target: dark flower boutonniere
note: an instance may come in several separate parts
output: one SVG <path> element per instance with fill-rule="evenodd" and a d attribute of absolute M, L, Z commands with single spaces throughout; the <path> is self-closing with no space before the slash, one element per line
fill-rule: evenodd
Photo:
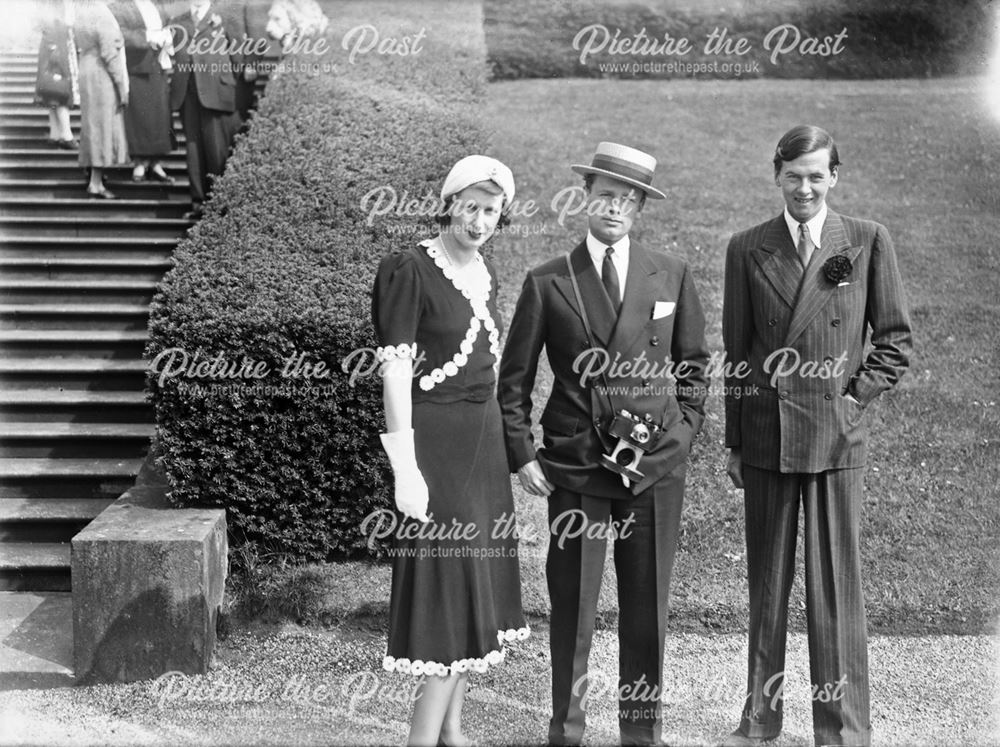
<path fill-rule="evenodd" d="M 849 258 L 843 255 L 836 255 L 829 258 L 824 264 L 822 268 L 827 279 L 836 284 L 843 282 L 852 272 L 853 266 Z"/>

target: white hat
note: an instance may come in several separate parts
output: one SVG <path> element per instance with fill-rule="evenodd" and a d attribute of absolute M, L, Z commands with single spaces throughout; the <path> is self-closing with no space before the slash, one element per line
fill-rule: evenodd
<path fill-rule="evenodd" d="M 509 206 L 515 196 L 515 186 L 512 171 L 505 165 L 496 159 L 481 155 L 469 155 L 459 160 L 452 168 L 445 179 L 441 191 L 441 199 L 444 200 L 470 186 L 485 181 L 493 181 L 502 189 L 505 199 L 505 207 Z"/>
<path fill-rule="evenodd" d="M 590 165 L 575 164 L 570 167 L 574 172 L 582 174 L 603 174 L 643 190 L 650 198 L 663 199 L 667 195 L 652 186 L 652 179 L 657 162 L 653 156 L 633 148 L 627 146 L 609 142 L 600 142 Z"/>

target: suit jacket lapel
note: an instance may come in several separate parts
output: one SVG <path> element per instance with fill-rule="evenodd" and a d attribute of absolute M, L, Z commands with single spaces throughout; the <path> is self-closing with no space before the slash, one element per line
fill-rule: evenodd
<path fill-rule="evenodd" d="M 770 224 L 763 239 L 761 246 L 751 250 L 751 254 L 779 295 L 791 309 L 795 305 L 802 273 L 801 264 L 783 216 L 779 215 Z"/>
<path fill-rule="evenodd" d="M 630 254 L 623 302 L 609 346 L 609 350 L 627 350 L 630 344 L 643 329 L 650 318 L 654 291 L 649 277 L 657 272 L 648 257 L 647 252 L 633 241 L 630 247 Z"/>
<path fill-rule="evenodd" d="M 615 313 L 591 259 L 584 240 L 572 252 L 570 256 L 572 265 L 586 309 L 587 317 L 595 339 L 593 344 L 599 344 L 607 348 L 615 325 Z M 576 313 L 582 318 L 576 299 L 571 279 L 566 275 L 555 279 L 554 284 Z"/>
<path fill-rule="evenodd" d="M 822 230 L 820 247 L 815 250 L 805 271 L 784 343 L 788 347 L 801 335 L 818 312 L 830 300 L 837 286 L 826 278 L 822 268 L 825 262 L 835 254 L 842 253 L 853 262 L 863 247 L 850 247 L 843 223 L 839 215 L 830 210 L 828 214 Z"/>
<path fill-rule="evenodd" d="M 195 37 L 199 36 L 210 24 L 210 20 L 213 13 L 213 9 L 212 5 L 209 5 L 203 15 L 199 22 L 195 23 L 193 15 L 191 17 L 194 28 L 193 35 Z"/>

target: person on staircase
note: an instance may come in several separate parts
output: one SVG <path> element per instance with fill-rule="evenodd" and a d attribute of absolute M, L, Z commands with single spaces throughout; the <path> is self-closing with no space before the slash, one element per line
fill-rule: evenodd
<path fill-rule="evenodd" d="M 82 168 L 91 170 L 87 190 L 88 197 L 112 199 L 116 196 L 104 185 L 104 171 L 110 167 L 127 167 L 130 161 L 125 131 L 124 112 L 129 100 L 129 86 L 122 33 L 114 16 L 103 0 L 76 0 L 76 13 L 73 28 L 79 55 L 79 67 L 81 119 L 79 162 Z"/>
<path fill-rule="evenodd" d="M 41 16 L 41 39 L 39 51 L 35 96 L 35 103 L 48 108 L 50 134 L 47 142 L 60 148 L 70 150 L 76 149 L 79 145 L 73 136 L 70 123 L 70 106 L 79 106 L 80 100 L 77 53 L 72 29 L 74 12 L 72 0 L 48 0 L 43 4 Z"/>
<path fill-rule="evenodd" d="M 126 136 L 133 165 L 132 181 L 153 180 L 172 185 L 175 180 L 164 171 L 161 160 L 172 151 L 171 112 L 169 102 L 169 76 L 173 66 L 171 56 L 173 52 L 171 31 L 165 27 L 166 15 L 159 0 L 119 0 L 110 7 L 121 29 L 124 40 L 131 101 L 125 112 Z"/>
<path fill-rule="evenodd" d="M 187 11 L 171 19 L 170 25 L 174 32 L 175 72 L 171 79 L 170 101 L 171 109 L 180 112 L 186 140 L 186 156 L 192 202 L 190 217 L 199 217 L 210 190 L 212 178 L 222 174 L 235 136 L 241 125 L 236 99 L 236 75 L 242 69 L 243 59 L 241 45 L 245 39 L 245 28 L 239 15 L 226 12 L 227 8 L 205 0 L 192 0 Z"/>

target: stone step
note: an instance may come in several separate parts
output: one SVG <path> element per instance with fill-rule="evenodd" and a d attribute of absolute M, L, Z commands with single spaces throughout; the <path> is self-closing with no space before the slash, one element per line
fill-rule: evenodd
<path fill-rule="evenodd" d="M 153 281 L 159 281 L 172 265 L 170 259 L 154 257 L 142 257 L 130 259 L 114 258 L 49 258 L 25 257 L 7 258 L 0 256 L 0 277 L 12 280 L 124 280 L 129 279 Z"/>
<path fill-rule="evenodd" d="M 105 391 L 54 389 L 28 389 L 0 391 L 0 422 L 50 422 L 59 420 L 77 422 L 106 423 L 153 423 L 153 407 L 143 391 Z"/>
<path fill-rule="evenodd" d="M 123 359 L 91 358 L 79 356 L 58 358 L 0 358 L 0 387 L 9 391 L 32 389 L 88 389 L 104 391 L 111 390 L 127 390 L 140 391 L 144 390 L 147 365 L 142 359 Z"/>
<path fill-rule="evenodd" d="M 142 459 L 102 459 L 98 460 L 65 458 L 61 459 L 0 459 L 0 479 L 34 479 L 65 478 L 83 479 L 94 478 L 103 480 L 132 479 L 137 475 L 142 463 Z"/>
<path fill-rule="evenodd" d="M 61 357 L 85 356 L 89 358 L 116 359 L 141 359 L 149 336 L 145 330 L 67 329 L 26 329 L 8 330 L 0 329 L 0 355 L 10 358 Z M 4 393 L 0 390 L 0 403 Z"/>
<path fill-rule="evenodd" d="M 0 542 L 0 591 L 71 591 L 70 562 L 70 542 L 56 543 L 32 542 Z"/>
<path fill-rule="evenodd" d="M 52 144 L 48 143 L 49 133 L 47 129 L 43 129 L 36 126 L 28 126 L 24 132 L 15 131 L 11 132 L 5 132 L 0 122 L 0 152 L 11 154 L 19 154 L 25 151 L 31 151 L 39 149 L 46 149 L 69 153 L 76 157 L 76 151 L 62 151 Z M 179 150 L 172 151 L 175 153 L 183 153 L 186 140 L 182 132 L 174 132 Z M 73 129 L 74 137 L 78 137 L 79 131 L 78 127 Z"/>
<path fill-rule="evenodd" d="M 175 236 L 153 238 L 138 236 L 96 237 L 17 235 L 7 234 L 0 244 L 0 259 L 20 260 L 29 259 L 46 260 L 70 260 L 91 261 L 144 259 L 168 261 L 179 238 Z"/>
<path fill-rule="evenodd" d="M 16 118 L 21 117 L 30 119 L 43 123 L 47 131 L 49 120 L 47 107 L 30 104 L 4 106 L 4 117 Z M 70 108 L 70 120 L 72 125 L 78 125 L 81 117 L 81 108 Z M 181 114 L 175 110 L 172 114 L 173 125 L 177 128 L 182 127 Z M 0 74 L 2 74 L 2 67 L 0 67 Z"/>
<path fill-rule="evenodd" d="M 90 521 L 114 501 L 110 498 L 98 499 L 0 498 L 0 523 L 45 522 Z"/>
<path fill-rule="evenodd" d="M 86 197 L 85 185 L 81 182 L 76 185 L 76 197 L 37 196 L 33 197 L 19 196 L 10 197 L 6 196 L 0 197 L 0 214 L 25 217 L 48 217 L 96 219 L 114 218 L 125 219 L 143 218 L 180 219 L 190 208 L 190 199 L 185 192 L 176 192 L 177 199 L 129 199 L 127 195 L 116 193 L 119 199 L 99 199 Z M 37 188 L 41 191 L 48 185 L 61 185 L 72 190 L 72 184 L 55 180 L 40 180 Z"/>
<path fill-rule="evenodd" d="M 38 497 L 68 499 L 115 499 L 132 485 L 142 463 L 142 459 L 83 459 L 65 458 L 23 459 L 0 459 L 0 498 L 17 498 L 22 499 Z"/>
<path fill-rule="evenodd" d="M 95 203 L 99 202 L 111 207 L 118 207 L 127 201 L 136 200 L 170 201 L 182 206 L 179 213 L 190 209 L 190 183 L 186 176 L 178 178 L 173 185 L 147 181 L 135 182 L 126 178 L 104 178 L 105 186 L 118 198 L 110 201 L 101 199 L 88 198 L 86 192 L 87 180 L 81 170 L 74 175 L 68 171 L 62 176 L 48 174 L 35 177 L 0 179 L 0 191 L 5 197 L 41 201 L 75 199 L 89 199 Z M 41 206 L 37 209 L 27 211 L 19 210 L 18 214 L 36 214 L 40 212 L 50 214 L 48 206 Z"/>
<path fill-rule="evenodd" d="M 149 308 L 147 304 L 14 304 L 0 305 L 0 329 L 87 330 L 96 329 L 119 330 L 143 330 L 147 327 Z"/>
<path fill-rule="evenodd" d="M 115 500 L 111 498 L 98 499 L 0 498 L 0 543 L 30 542 L 34 543 L 67 542 Z"/>
<path fill-rule="evenodd" d="M 0 570 L 6 571 L 15 568 L 49 568 L 68 567 L 70 558 L 70 547 L 68 543 L 2 543 L 0 547 Z"/>
<path fill-rule="evenodd" d="M 63 422 L 52 422 L 34 423 L 0 423 L 0 440 L 8 441 L 19 440 L 25 441 L 95 439 L 145 440 L 151 438 L 154 433 L 154 426 L 150 424 L 120 424 Z"/>
<path fill-rule="evenodd" d="M 65 150 L 46 142 L 35 148 L 28 148 L 11 151 L 0 151 L 0 174 L 14 168 L 45 168 L 69 165 L 78 167 L 78 152 L 74 150 Z M 180 148 L 173 150 L 169 155 L 159 158 L 160 163 L 168 173 L 184 173 L 186 169 L 185 149 Z"/>
<path fill-rule="evenodd" d="M 101 237 L 106 238 L 143 236 L 150 238 L 179 238 L 194 222 L 190 220 L 181 218 L 141 218 L 116 216 L 62 217 L 0 215 L 0 234 L 18 234 L 31 233 L 38 237 L 51 236 Z"/>
<path fill-rule="evenodd" d="M 148 304 L 152 299 L 158 285 L 158 281 L 133 279 L 121 280 L 33 280 L 5 279 L 0 281 L 0 304 L 42 304 L 49 305 L 53 302 L 75 304 Z"/>
<path fill-rule="evenodd" d="M 143 391 L 99 391 L 75 389 L 25 389 L 21 390 L 8 390 L 0 392 L 0 421 L 9 423 L 24 422 L 51 422 L 60 421 L 84 423 L 153 423 L 153 408 Z"/>
<path fill-rule="evenodd" d="M 0 423 L 0 458 L 57 458 L 62 457 L 85 458 L 140 458 L 148 451 L 150 438 L 155 434 L 153 424 L 118 423 L 39 422 L 22 421 Z"/>

